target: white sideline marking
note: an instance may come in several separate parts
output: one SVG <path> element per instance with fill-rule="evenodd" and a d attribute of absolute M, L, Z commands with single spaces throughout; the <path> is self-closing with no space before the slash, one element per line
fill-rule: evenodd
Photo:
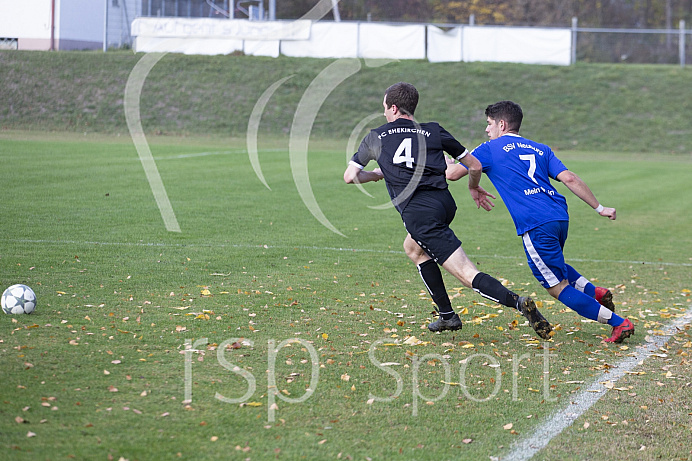
<path fill-rule="evenodd" d="M 607 373 L 602 373 L 589 388 L 581 392 L 575 397 L 570 397 L 571 405 L 556 412 L 541 424 L 531 435 L 516 443 L 509 455 L 498 457 L 504 461 L 512 461 L 529 460 L 542 449 L 548 445 L 550 441 L 568 427 L 602 397 L 609 390 L 601 383 L 606 381 L 615 384 L 620 378 L 647 359 L 657 350 L 664 346 L 673 335 L 686 324 L 692 322 L 692 305 L 684 314 L 665 328 L 663 335 L 653 337 L 654 341 L 638 347 L 642 348 L 635 355 L 628 358 L 616 365 Z"/>
<path fill-rule="evenodd" d="M 156 160 L 164 160 L 179 159 L 199 157 L 209 156 L 216 155 L 222 155 L 236 153 L 243 153 L 246 151 L 234 151 L 229 150 L 225 151 L 202 152 L 196 153 L 184 154 L 169 156 L 158 156 L 153 158 Z"/>
<path fill-rule="evenodd" d="M 188 244 L 141 242 L 110 242 L 88 241 L 62 240 L 34 239 L 0 239 L 0 241 L 9 242 L 47 244 L 99 245 L 108 246 L 126 246 L 186 248 L 204 247 L 221 248 L 244 248 L 267 249 L 294 249 L 323 251 L 377 253 L 382 254 L 406 254 L 401 250 L 381 250 L 360 248 L 303 246 L 289 245 L 280 246 L 259 244 L 255 245 L 243 244 Z M 569 261 L 596 263 L 627 264 L 679 267 L 692 267 L 692 263 L 676 263 L 659 261 L 655 262 L 628 260 L 614 260 L 592 259 L 570 258 Z M 474 258 L 503 259 L 509 259 L 525 261 L 526 258 L 502 255 L 472 254 L 467 254 Z"/>
<path fill-rule="evenodd" d="M 245 149 L 237 149 L 235 150 L 215 151 L 184 154 L 175 155 L 169 156 L 158 156 L 153 158 L 156 160 L 165 160 L 182 159 L 200 157 L 211 156 L 216 155 L 239 154 L 246 154 L 249 152 Z M 285 152 L 288 150 L 284 148 L 276 148 L 274 149 L 263 149 L 258 152 Z"/>

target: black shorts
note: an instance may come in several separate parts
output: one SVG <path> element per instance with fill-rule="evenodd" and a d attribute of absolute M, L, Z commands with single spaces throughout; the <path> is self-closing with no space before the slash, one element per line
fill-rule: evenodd
<path fill-rule="evenodd" d="M 434 261 L 441 265 L 461 246 L 461 242 L 449 226 L 455 215 L 457 207 L 453 198 L 448 189 L 441 190 L 417 190 L 401 214 L 406 229 L 411 236 Z"/>

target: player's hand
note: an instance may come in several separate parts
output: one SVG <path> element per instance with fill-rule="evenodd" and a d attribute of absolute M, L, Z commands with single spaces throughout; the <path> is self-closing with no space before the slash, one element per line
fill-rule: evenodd
<path fill-rule="evenodd" d="M 372 170 L 372 174 L 373 172 L 376 176 L 377 174 L 377 179 L 374 179 L 374 181 L 378 181 L 384 178 L 384 177 L 380 168 L 379 167 Z"/>
<path fill-rule="evenodd" d="M 497 199 L 494 195 L 487 192 L 480 185 L 475 188 L 469 188 L 470 193 L 478 208 L 482 208 L 487 211 L 491 211 L 495 204 L 488 198 Z"/>
<path fill-rule="evenodd" d="M 602 216 L 607 217 L 611 220 L 615 220 L 616 218 L 616 208 L 604 207 L 602 211 L 599 214 Z"/>

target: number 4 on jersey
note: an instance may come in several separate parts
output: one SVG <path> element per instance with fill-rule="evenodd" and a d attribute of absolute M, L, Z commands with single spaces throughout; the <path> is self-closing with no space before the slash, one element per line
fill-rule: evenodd
<path fill-rule="evenodd" d="M 411 138 L 405 138 L 401 143 L 394 154 L 393 161 L 394 164 L 400 164 L 405 162 L 408 168 L 413 168 L 414 159 L 411 154 L 412 150 L 412 142 Z"/>

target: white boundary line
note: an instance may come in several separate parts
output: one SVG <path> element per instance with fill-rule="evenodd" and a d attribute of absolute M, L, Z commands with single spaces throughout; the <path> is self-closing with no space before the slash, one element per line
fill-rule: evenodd
<path fill-rule="evenodd" d="M 165 156 L 167 155 L 152 157 L 156 160 L 168 160 L 183 159 L 218 155 L 241 154 L 246 154 L 248 153 L 247 149 L 237 149 L 233 150 L 214 151 L 172 155 Z M 268 153 L 273 152 L 287 152 L 288 148 L 276 148 L 272 149 L 262 149 L 258 152 Z"/>
<path fill-rule="evenodd" d="M 551 440 L 557 436 L 599 400 L 608 390 L 603 382 L 615 383 L 628 372 L 641 364 L 657 350 L 664 346 L 672 336 L 678 332 L 684 325 L 692 322 L 692 305 L 686 312 L 666 327 L 662 335 L 655 336 L 652 342 L 644 344 L 639 351 L 616 365 L 607 373 L 603 373 L 595 379 L 594 383 L 587 389 L 581 392 L 575 397 L 570 397 L 570 405 L 556 412 L 542 423 L 531 435 L 516 443 L 510 453 L 497 459 L 505 461 L 522 461 L 530 459 L 549 444 Z"/>
<path fill-rule="evenodd" d="M 243 244 L 190 244 L 168 243 L 138 242 L 110 242 L 63 240 L 33 239 L 0 239 L 0 242 L 8 242 L 38 244 L 49 244 L 58 245 L 62 244 L 81 245 L 93 245 L 114 246 L 187 248 L 204 247 L 219 248 L 280 249 L 289 250 L 293 249 L 341 252 L 392 254 L 406 254 L 401 250 L 385 250 L 358 248 L 309 246 L 299 245 L 271 245 L 259 244 L 255 245 Z M 692 263 L 657 262 L 630 260 L 615 260 L 572 258 L 567 258 L 571 261 L 593 263 L 624 264 L 676 267 L 692 267 Z M 525 257 L 491 254 L 469 254 L 472 258 L 509 259 L 525 262 Z"/>

